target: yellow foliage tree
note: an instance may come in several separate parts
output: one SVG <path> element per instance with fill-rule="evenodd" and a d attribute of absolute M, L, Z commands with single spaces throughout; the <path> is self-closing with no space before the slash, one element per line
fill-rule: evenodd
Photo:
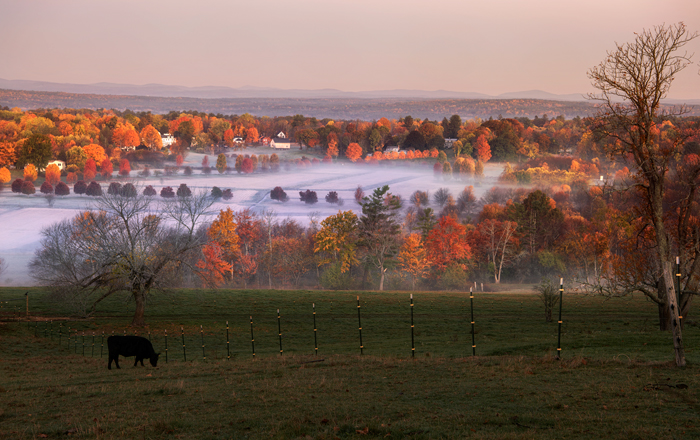
<path fill-rule="evenodd" d="M 322 256 L 319 262 L 319 266 L 324 264 L 335 263 L 340 263 L 341 274 L 350 269 L 350 265 L 358 263 L 356 256 L 357 230 L 358 217 L 351 211 L 339 211 L 338 214 L 328 217 L 321 222 L 321 228 L 314 237 L 314 253 L 320 253 Z"/>
<path fill-rule="evenodd" d="M 60 180 L 61 176 L 61 172 L 58 166 L 52 163 L 47 166 L 45 173 L 45 178 L 51 185 L 55 186 Z"/>
<path fill-rule="evenodd" d="M 0 168 L 0 183 L 9 183 L 11 179 L 11 175 L 9 170 L 7 168 L 3 167 L 4 168 Z"/>

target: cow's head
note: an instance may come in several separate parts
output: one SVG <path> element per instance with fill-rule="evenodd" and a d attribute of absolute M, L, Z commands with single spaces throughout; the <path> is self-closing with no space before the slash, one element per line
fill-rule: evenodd
<path fill-rule="evenodd" d="M 154 353 L 150 358 L 150 362 L 153 367 L 156 367 L 157 365 L 158 360 L 159 356 L 160 353 Z"/>

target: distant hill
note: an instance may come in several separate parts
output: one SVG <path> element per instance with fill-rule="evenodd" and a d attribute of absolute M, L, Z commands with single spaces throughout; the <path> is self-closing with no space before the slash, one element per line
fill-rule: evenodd
<path fill-rule="evenodd" d="M 146 111 L 163 114 L 172 111 L 195 110 L 209 113 L 229 115 L 248 113 L 257 116 L 285 116 L 299 114 L 318 118 L 375 120 L 382 117 L 397 118 L 408 115 L 418 118 L 428 118 L 437 120 L 457 114 L 465 119 L 497 117 L 531 117 L 546 114 L 552 117 L 563 115 L 568 118 L 595 114 L 595 108 L 592 102 L 562 101 L 520 98 L 516 99 L 442 99 L 386 97 L 380 98 L 349 98 L 345 97 L 331 98 L 210 98 L 141 96 L 131 95 L 98 94 L 13 90 L 1 89 L 0 94 L 0 106 L 18 107 L 24 110 L 42 108 L 108 109 Z M 691 115 L 700 115 L 700 104 L 691 108 Z"/>
<path fill-rule="evenodd" d="M 443 90 L 430 91 L 402 89 L 350 92 L 333 89 L 306 90 L 302 89 L 282 89 L 247 86 L 238 88 L 216 86 L 190 87 L 156 84 L 135 85 L 110 83 L 82 84 L 58 83 L 38 81 L 0 79 L 0 89 L 88 94 L 125 95 L 160 97 L 178 97 L 207 99 L 228 98 L 264 98 L 329 99 L 344 98 L 367 99 L 392 98 L 429 99 L 540 99 L 566 101 L 586 101 L 582 94 L 559 95 L 537 90 L 508 93 L 496 96 L 472 92 L 459 92 Z"/>

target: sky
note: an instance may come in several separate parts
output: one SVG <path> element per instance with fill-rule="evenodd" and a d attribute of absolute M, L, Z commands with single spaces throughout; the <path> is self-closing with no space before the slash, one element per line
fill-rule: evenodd
<path fill-rule="evenodd" d="M 288 89 L 337 89 L 347 91 L 406 89 L 475 92 L 493 95 L 538 89 L 557 94 L 586 93 L 593 91 L 585 72 L 602 61 L 609 50 L 634 39 L 634 33 L 663 24 L 684 22 L 690 31 L 700 31 L 700 0 L 476 0 L 203 0 L 193 1 L 171 0 L 0 0 L 0 27 L 5 37 L 0 49 L 0 78 L 83 84 L 105 82 L 129 84 L 160 84 L 190 86 L 262 87 Z M 695 62 L 678 75 L 668 97 L 679 99 L 700 99 L 700 37 L 687 46 Z"/>

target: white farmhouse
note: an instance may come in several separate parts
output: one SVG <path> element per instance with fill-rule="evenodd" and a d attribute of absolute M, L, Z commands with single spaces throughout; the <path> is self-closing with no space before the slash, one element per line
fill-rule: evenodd
<path fill-rule="evenodd" d="M 173 135 L 169 133 L 164 133 L 166 134 L 161 135 L 162 145 L 164 147 L 168 147 L 175 143 L 175 139 Z"/>
<path fill-rule="evenodd" d="M 277 136 L 277 137 L 272 138 L 270 142 L 270 146 L 271 148 L 280 149 L 290 149 L 291 147 L 291 141 L 288 139 Z M 279 133 L 282 134 L 284 133 Z"/>

